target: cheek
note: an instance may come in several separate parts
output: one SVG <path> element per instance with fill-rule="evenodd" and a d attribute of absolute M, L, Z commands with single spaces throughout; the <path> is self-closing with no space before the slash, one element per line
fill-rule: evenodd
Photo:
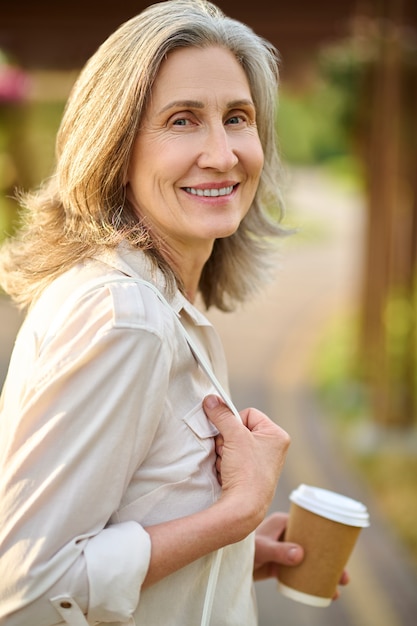
<path fill-rule="evenodd" d="M 250 175 L 254 180 L 259 181 L 262 171 L 264 163 L 264 155 L 262 147 L 260 141 L 258 140 L 251 142 L 251 144 L 248 148 L 246 152 L 247 157 L 246 160 L 247 166 L 247 170 Z"/>

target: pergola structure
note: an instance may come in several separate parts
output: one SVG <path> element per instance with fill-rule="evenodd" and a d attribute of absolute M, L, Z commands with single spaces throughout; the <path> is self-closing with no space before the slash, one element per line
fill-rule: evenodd
<path fill-rule="evenodd" d="M 80 67 L 101 43 L 118 25 L 137 14 L 152 1 L 128 0 L 109 3 L 98 0 L 72 0 L 68 2 L 58 2 L 54 0 L 16 0 L 9 2 L 2 0 L 0 11 L 0 47 L 10 51 L 25 68 L 72 69 Z M 227 15 L 244 22 L 273 43 L 280 51 L 283 61 L 283 71 L 293 66 L 300 57 L 304 58 L 324 42 L 333 40 L 349 33 L 351 19 L 357 9 L 357 0 L 329 0 L 284 2 L 265 0 L 246 2 L 239 0 L 220 0 L 216 3 Z"/>

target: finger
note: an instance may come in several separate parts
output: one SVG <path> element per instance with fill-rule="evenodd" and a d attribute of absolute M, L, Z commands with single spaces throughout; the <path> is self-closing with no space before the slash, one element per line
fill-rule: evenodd
<path fill-rule="evenodd" d="M 289 542 L 278 542 L 262 538 L 256 542 L 256 561 L 259 563 L 273 562 L 278 564 L 287 565 L 296 565 L 301 562 L 304 556 L 303 548 L 300 545 Z"/>
<path fill-rule="evenodd" d="M 300 545 L 287 542 L 277 542 L 271 554 L 270 551 L 270 560 L 278 564 L 287 565 L 297 565 L 303 560 L 304 556 L 304 550 Z"/>
<path fill-rule="evenodd" d="M 219 435 L 216 435 L 215 440 L 216 445 L 222 445 L 224 443 L 224 439 L 222 435 L 221 434 L 217 434 Z"/>
<path fill-rule="evenodd" d="M 304 557 L 303 549 L 297 544 L 286 543 L 282 542 L 277 546 L 272 546 L 271 542 L 267 543 L 263 546 L 257 541 L 254 568 L 254 580 L 262 580 L 268 578 L 278 578 L 281 565 L 286 565 L 293 566 L 299 564 Z"/>
<path fill-rule="evenodd" d="M 204 410 L 208 418 L 216 427 L 224 438 L 231 436 L 236 432 L 236 429 L 241 423 L 232 412 L 221 400 L 217 395 L 209 395 L 204 398 L 203 405 Z"/>
<path fill-rule="evenodd" d="M 218 456 L 222 456 L 224 444 L 224 440 L 222 436 L 220 435 L 218 435 L 215 439 L 215 449 L 216 453 Z"/>
<path fill-rule="evenodd" d="M 342 585 L 347 585 L 350 581 L 350 577 L 347 571 L 345 570 L 344 570 L 339 581 L 339 584 Z"/>
<path fill-rule="evenodd" d="M 350 578 L 348 573 L 345 569 L 342 574 L 338 584 L 343 586 L 346 585 L 350 582 Z M 332 598 L 333 600 L 337 600 L 340 596 L 340 590 L 336 589 L 334 596 Z"/>
<path fill-rule="evenodd" d="M 254 569 L 253 578 L 256 582 L 257 581 L 263 580 L 271 578 L 278 578 L 279 572 L 279 566 L 274 563 L 265 563 L 265 564 L 255 570 Z"/>
<path fill-rule="evenodd" d="M 289 516 L 288 513 L 278 512 L 274 512 L 269 515 L 260 525 L 256 531 L 258 535 L 265 535 L 277 541 L 283 539 L 287 525 Z"/>

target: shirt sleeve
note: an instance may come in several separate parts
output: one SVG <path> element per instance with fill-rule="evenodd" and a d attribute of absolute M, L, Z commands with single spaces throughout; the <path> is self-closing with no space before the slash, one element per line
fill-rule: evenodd
<path fill-rule="evenodd" d="M 24 615 L 30 604 L 31 623 L 35 624 L 38 614 L 45 626 L 59 622 L 59 614 L 50 605 L 51 596 L 67 595 L 75 598 L 89 618 L 98 621 L 128 620 L 138 603 L 141 585 L 148 569 L 150 556 L 150 537 L 135 520 L 108 526 L 108 521 L 118 505 L 133 473 L 145 457 L 154 436 L 163 407 L 171 359 L 171 347 L 165 337 L 160 313 L 138 301 L 138 287 L 130 285 L 104 288 L 88 296 L 68 313 L 58 332 L 39 353 L 30 377 L 25 383 L 18 414 L 6 415 L 7 441 L 0 481 L 1 556 L 0 565 L 0 618 L 15 611 L 13 624 L 28 624 L 27 620 L 19 622 L 19 610 Z"/>

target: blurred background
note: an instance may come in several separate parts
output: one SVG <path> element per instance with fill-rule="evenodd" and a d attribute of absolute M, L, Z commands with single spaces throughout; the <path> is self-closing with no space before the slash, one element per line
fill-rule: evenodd
<path fill-rule="evenodd" d="M 249 3 L 227 0 L 216 2 L 227 14 L 244 22 L 276 45 L 281 55 L 281 86 L 277 124 L 284 169 L 285 225 L 297 231 L 282 242 L 276 279 L 263 296 L 232 315 L 210 313 L 224 341 L 231 372 L 231 386 L 238 405 L 256 404 L 284 425 L 294 439 L 276 507 L 286 507 L 288 494 L 299 482 L 320 481 L 323 487 L 348 490 L 350 496 L 365 499 L 376 523 L 363 533 L 362 559 L 352 565 L 359 584 L 353 581 L 338 608 L 310 613 L 284 598 L 277 604 L 276 590 L 264 585 L 260 592 L 260 626 L 279 624 L 377 626 L 415 625 L 417 617 L 417 346 L 416 317 L 417 221 L 417 3 L 413 0 L 295 0 L 289 3 L 264 0 Z M 116 3 L 82 0 L 60 3 L 49 0 L 0 0 L 0 241 L 11 235 L 19 222 L 18 209 L 12 197 L 15 188 L 33 188 L 51 173 L 54 161 L 54 141 L 67 96 L 82 65 L 106 37 L 121 23 L 139 12 L 149 2 L 126 0 Z M 21 316 L 4 295 L 0 297 L 0 387 L 3 382 Z M 376 562 L 373 571 L 364 570 L 366 560 Z"/>

